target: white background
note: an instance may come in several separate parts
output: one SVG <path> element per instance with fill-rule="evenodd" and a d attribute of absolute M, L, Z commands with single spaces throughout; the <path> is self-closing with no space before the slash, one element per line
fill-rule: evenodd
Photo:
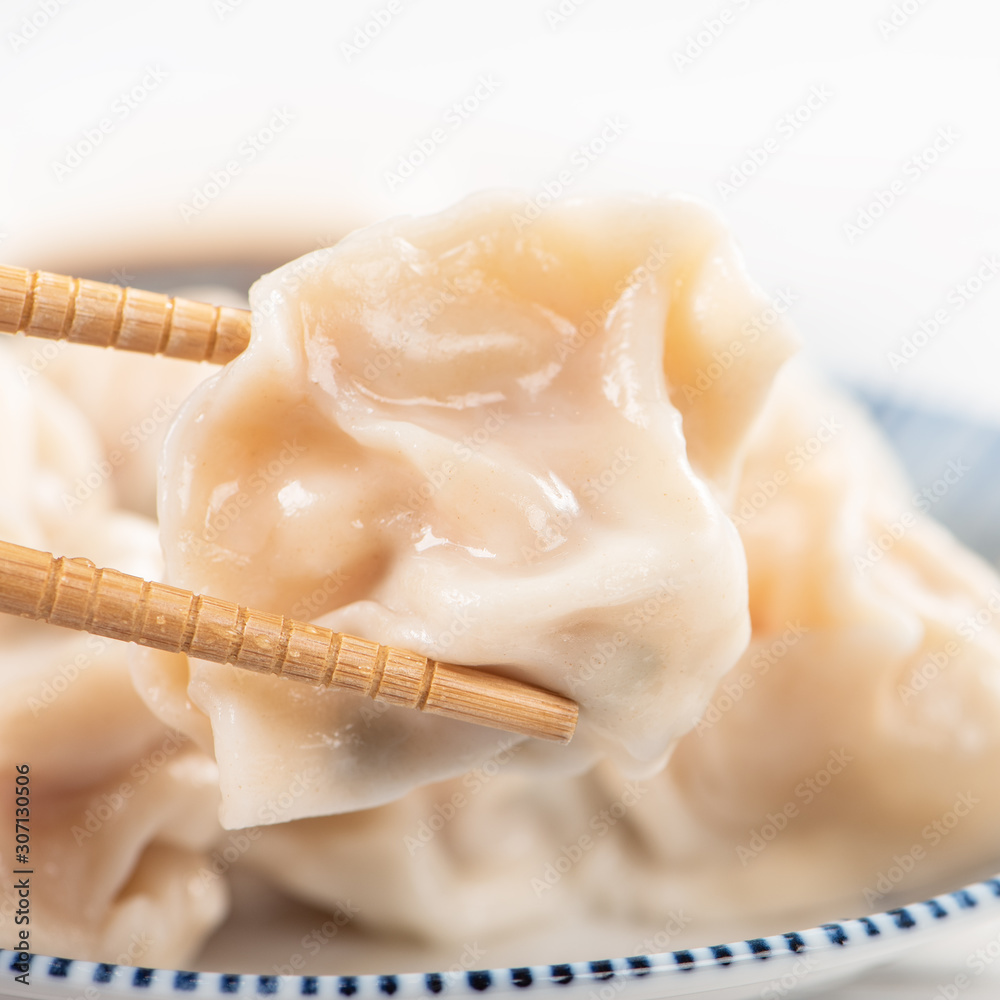
<path fill-rule="evenodd" d="M 103 278 L 152 264 L 240 259 L 271 266 L 389 213 L 434 211 L 483 186 L 517 187 L 534 196 L 566 167 L 573 174 L 567 193 L 615 189 L 690 193 L 716 205 L 731 220 L 756 280 L 768 290 L 791 289 L 795 318 L 809 349 L 828 369 L 903 397 L 1000 421 L 999 281 L 989 282 L 958 310 L 948 296 L 1000 247 L 1000 64 L 997 53 L 1000 7 L 985 0 L 683 0 L 611 0 L 391 1 L 315 3 L 304 0 L 177 0 L 149 3 L 108 0 L 4 0 L 0 5 L 0 63 L 5 101 L 0 153 L 0 261 Z M 948 320 L 912 359 L 893 367 L 890 355 L 941 307 Z M 881 218 L 852 240 L 845 227 L 895 179 L 903 186 Z M 233 160 L 240 168 L 225 189 L 185 221 L 181 209 Z M 620 135 L 580 170 L 573 152 L 599 135 L 608 117 L 625 123 Z M 389 178 L 437 126 L 445 136 L 405 182 Z M 749 162 L 742 188 L 726 193 L 719 184 L 770 136 L 775 141 L 762 165 Z M 467 118 L 448 117 L 451 105 L 472 95 L 481 77 L 494 89 Z M 380 10 L 390 16 L 362 49 L 356 32 Z M 824 87 L 828 94 L 794 126 L 784 117 Z M 276 134 L 261 133 L 277 109 L 294 119 Z M 151 67 L 167 77 L 142 96 L 142 81 Z M 111 127 L 88 153 L 87 138 L 104 118 Z M 939 135 L 945 151 L 913 161 Z M 263 137 L 251 161 L 244 142 L 258 133 Z M 138 86 L 132 109 L 119 97 Z"/>

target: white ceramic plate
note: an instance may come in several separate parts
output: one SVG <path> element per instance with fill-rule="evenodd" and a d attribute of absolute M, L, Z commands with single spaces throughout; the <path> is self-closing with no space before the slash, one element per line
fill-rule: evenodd
<path fill-rule="evenodd" d="M 524 996 L 547 1000 L 578 998 L 612 1000 L 627 991 L 629 1000 L 699 996 L 771 1000 L 818 991 L 897 957 L 904 950 L 935 942 L 942 932 L 1000 917 L 1000 878 L 993 878 L 914 904 L 856 919 L 828 923 L 809 929 L 724 944 L 668 952 L 571 963 L 467 971 L 368 975 L 280 976 L 150 969 L 0 951 L 0 995 L 13 998 L 78 998 L 92 1000 L 102 995 L 138 998 L 180 998 L 275 997 L 423 1000 Z"/>

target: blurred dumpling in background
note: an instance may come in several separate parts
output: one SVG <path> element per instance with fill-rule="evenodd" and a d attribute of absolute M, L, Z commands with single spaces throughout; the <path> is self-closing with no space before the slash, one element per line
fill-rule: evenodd
<path fill-rule="evenodd" d="M 879 910 L 992 873 L 997 861 L 1000 812 L 1000 576 L 915 506 L 915 495 L 880 433 L 861 410 L 796 361 L 779 374 L 772 397 L 752 435 L 733 516 L 746 547 L 753 637 L 748 651 L 720 683 L 706 710 L 629 816 L 642 847 L 631 855 L 642 874 L 622 894 L 621 907 L 630 913 L 642 897 L 651 915 L 673 905 L 698 918 L 688 927 L 692 937 L 769 932 Z"/>
<path fill-rule="evenodd" d="M 183 734 L 170 730 L 148 711 L 131 684 L 125 643 L 0 615 L 0 769 L 13 776 L 17 765 L 28 766 L 30 783 L 31 950 L 153 965 L 186 962 L 226 913 L 227 887 L 222 879 L 197 877 L 209 864 L 209 848 L 223 836 L 217 822 L 218 780 L 216 763 Z M 84 414 L 41 375 L 25 376 L 22 363 L 6 344 L 0 348 L 0 539 L 86 558 L 154 579 L 162 573 L 155 522 L 115 507 L 113 486 L 106 480 L 94 481 L 88 503 L 79 507 L 64 503 L 75 483 L 100 465 L 103 448 Z M 14 778 L 3 787 L 0 857 L 8 871 L 16 865 Z M 0 931 L 6 948 L 18 939 L 14 918 L 18 899 L 11 879 L 5 879 L 0 898 Z"/>
<path fill-rule="evenodd" d="M 7 347 L 14 355 L 20 380 L 26 384 L 44 374 L 44 381 L 57 387 L 82 413 L 99 438 L 99 453 L 87 466 L 81 466 L 66 488 L 62 501 L 68 512 L 86 507 L 111 484 L 117 506 L 155 519 L 157 467 L 165 436 L 185 397 L 219 367 L 160 356 L 152 356 L 42 339 L 18 337 L 6 340 Z M 173 295 L 214 304 L 247 308 L 246 297 L 226 287 L 200 286 L 172 290 Z"/>

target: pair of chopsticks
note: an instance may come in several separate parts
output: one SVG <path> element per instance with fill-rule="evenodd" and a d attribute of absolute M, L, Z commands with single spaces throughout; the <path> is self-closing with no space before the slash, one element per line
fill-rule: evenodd
<path fill-rule="evenodd" d="M 192 592 L 95 566 L 90 560 L 62 557 L 0 541 L 0 611 L 138 644 L 365 695 L 384 702 L 533 737 L 567 743 L 574 733 L 579 709 L 574 701 L 534 686 L 477 669 L 434 661 L 421 655 Z M 238 356 L 250 342 L 250 312 L 92 281 L 0 265 L 0 331 L 222 364 Z"/>

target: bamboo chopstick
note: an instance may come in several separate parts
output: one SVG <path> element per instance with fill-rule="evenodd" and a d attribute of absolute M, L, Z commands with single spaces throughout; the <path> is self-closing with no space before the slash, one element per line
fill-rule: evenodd
<path fill-rule="evenodd" d="M 159 583 L 151 582 L 110 569 L 98 569 L 87 559 L 54 558 L 51 554 L 0 541 L 0 611 L 138 644 L 310 683 L 364 694 L 381 701 L 520 734 L 565 743 L 572 739 L 578 716 L 578 705 L 569 699 L 519 681 L 460 666 L 433 661 L 415 653 L 391 647 Z"/>
<path fill-rule="evenodd" d="M 543 739 L 569 743 L 576 726 L 579 708 L 573 701 L 531 685 L 470 668 L 432 661 L 420 655 L 161 584 L 147 582 L 111 569 L 97 569 L 89 560 L 64 558 L 0 541 L 0 611 L 213 661 L 368 695 L 380 701 Z M 222 364 L 238 356 L 250 342 L 250 312 L 110 284 L 0 265 L 0 331 Z"/>
<path fill-rule="evenodd" d="M 250 313 L 246 310 L 215 306 L 151 292 L 50 273 L 0 265 L 0 333 L 23 332 L 31 336 L 223 364 L 233 359 L 247 347 L 250 337 Z"/>

